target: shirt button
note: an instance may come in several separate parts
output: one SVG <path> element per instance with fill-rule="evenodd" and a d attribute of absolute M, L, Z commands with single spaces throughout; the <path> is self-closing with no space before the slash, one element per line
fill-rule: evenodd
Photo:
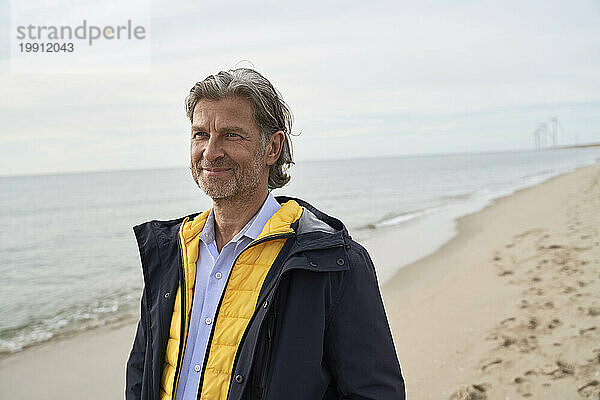
<path fill-rule="evenodd" d="M 213 322 L 212 321 L 211 318 L 206 318 L 205 321 L 206 324 L 209 325 Z"/>
<path fill-rule="evenodd" d="M 215 275 L 216 279 L 220 279 L 222 278 L 222 274 L 221 272 L 217 272 Z"/>
<path fill-rule="evenodd" d="M 200 372 L 201 370 L 201 366 L 197 364 L 194 366 L 194 370 L 197 372 Z"/>

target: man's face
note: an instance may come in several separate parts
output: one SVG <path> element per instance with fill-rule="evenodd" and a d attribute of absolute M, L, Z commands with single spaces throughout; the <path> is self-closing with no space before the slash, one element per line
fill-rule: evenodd
<path fill-rule="evenodd" d="M 268 173 L 269 169 L 261 140 L 261 134 L 255 122 L 250 102 L 246 99 L 234 97 L 214 101 L 205 99 L 199 100 L 194 109 L 191 133 L 191 167 L 194 180 L 211 199 L 235 199 L 249 196 L 254 193 L 261 187 L 267 187 Z"/>

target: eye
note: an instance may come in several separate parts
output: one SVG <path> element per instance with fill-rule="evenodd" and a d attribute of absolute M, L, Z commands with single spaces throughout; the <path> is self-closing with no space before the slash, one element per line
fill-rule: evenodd
<path fill-rule="evenodd" d="M 233 132 L 227 132 L 225 135 L 226 137 L 231 138 L 237 138 L 242 137 L 238 134 Z"/>
<path fill-rule="evenodd" d="M 196 131 L 198 132 L 193 132 L 193 134 L 192 138 L 196 139 L 200 139 L 203 138 L 208 137 L 208 134 L 206 132 Z"/>

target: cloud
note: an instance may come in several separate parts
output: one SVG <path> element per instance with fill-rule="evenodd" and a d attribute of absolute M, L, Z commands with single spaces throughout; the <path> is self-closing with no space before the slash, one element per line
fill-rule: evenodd
<path fill-rule="evenodd" d="M 10 144 L 11 152 L 27 158 L 31 137 L 54 142 L 58 153 L 77 143 L 77 149 L 99 155 L 94 164 L 100 169 L 186 164 L 188 122 L 183 112 L 183 100 L 193 83 L 219 70 L 233 67 L 242 60 L 249 60 L 275 84 L 294 111 L 296 128 L 304 133 L 298 139 L 298 157 L 307 159 L 372 154 L 404 154 L 413 152 L 470 151 L 530 147 L 530 134 L 538 123 L 559 110 L 565 126 L 577 129 L 580 140 L 600 140 L 596 128 L 600 113 L 600 31 L 600 6 L 592 1 L 559 2 L 484 1 L 475 3 L 374 1 L 370 2 L 313 1 L 298 3 L 229 1 L 228 2 L 154 2 L 152 10 L 152 72 L 147 74 L 79 74 L 0 75 L 4 92 L 0 102 L 0 117 L 4 123 L 0 133 L 0 143 Z M 168 157 L 148 157 L 157 154 L 164 134 L 167 138 Z M 0 174 L 10 172 L 13 158 L 0 160 Z M 79 158 L 73 156 L 61 169 L 78 169 Z M 49 153 L 36 153 L 41 160 L 51 160 Z M 383 149 L 377 147 L 383 137 L 390 143 Z M 123 157 L 105 155 L 118 152 L 121 145 Z M 110 18 L 110 8 L 98 16 Z"/>

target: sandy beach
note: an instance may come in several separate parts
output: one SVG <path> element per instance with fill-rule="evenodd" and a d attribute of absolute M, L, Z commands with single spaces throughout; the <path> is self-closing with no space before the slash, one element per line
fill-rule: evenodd
<path fill-rule="evenodd" d="M 382 289 L 407 385 L 408 397 L 412 399 L 585 399 L 599 399 L 600 393 L 600 226 L 600 165 L 580 169 L 498 200 L 492 206 L 458 221 L 458 235 L 435 253 L 404 268 Z"/>
<path fill-rule="evenodd" d="M 434 253 L 403 268 L 381 287 L 410 399 L 600 399 L 600 177 L 600 165 L 596 164 L 555 178 L 496 201 L 482 211 L 459 219 L 457 223 L 458 234 Z M 114 399 L 123 398 L 125 362 L 132 342 L 135 324 L 129 323 L 118 327 L 102 328 L 34 347 L 0 360 L 0 399 Z M 398 263 L 393 244 L 404 239 L 387 229 L 366 242 L 378 266 Z M 428 240 L 425 236 L 412 240 Z"/>

